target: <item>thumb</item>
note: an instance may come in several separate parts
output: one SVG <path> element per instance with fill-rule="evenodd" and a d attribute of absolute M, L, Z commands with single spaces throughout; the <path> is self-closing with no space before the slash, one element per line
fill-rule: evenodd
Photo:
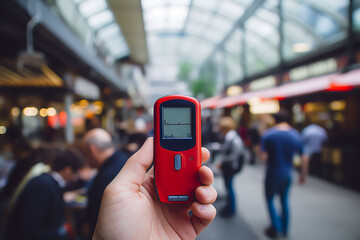
<path fill-rule="evenodd" d="M 116 186 L 127 186 L 127 187 L 135 185 L 138 187 L 142 184 L 147 170 L 150 166 L 153 160 L 153 138 L 148 138 L 141 148 L 134 154 L 129 158 L 123 168 L 113 181 Z"/>

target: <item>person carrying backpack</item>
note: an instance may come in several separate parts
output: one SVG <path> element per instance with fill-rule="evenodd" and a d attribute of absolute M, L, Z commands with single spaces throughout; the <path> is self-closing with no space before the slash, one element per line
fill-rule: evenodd
<path fill-rule="evenodd" d="M 227 193 L 227 198 L 225 207 L 220 211 L 220 215 L 224 217 L 232 217 L 236 212 L 236 204 L 235 195 L 233 187 L 233 179 L 234 175 L 240 172 L 243 166 L 244 162 L 244 145 L 242 140 L 235 130 L 236 126 L 235 121 L 230 117 L 221 117 L 219 124 L 220 132 L 224 137 L 224 141 L 221 146 L 220 153 L 217 160 L 217 166 L 221 169 Z"/>

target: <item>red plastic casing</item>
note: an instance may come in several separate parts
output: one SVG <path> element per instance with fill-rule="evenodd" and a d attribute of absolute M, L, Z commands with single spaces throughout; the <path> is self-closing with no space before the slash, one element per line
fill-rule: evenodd
<path fill-rule="evenodd" d="M 159 98 L 154 105 L 154 160 L 155 184 L 159 200 L 164 203 L 189 203 L 195 201 L 195 190 L 200 184 L 198 177 L 199 168 L 201 167 L 201 109 L 199 101 L 192 97 L 177 95 L 172 95 Z M 168 101 L 177 99 L 192 102 L 195 106 L 195 115 L 193 124 L 195 125 L 195 136 L 193 136 L 196 142 L 195 146 L 184 151 L 175 151 L 166 149 L 160 145 L 160 137 L 161 139 L 160 130 L 161 126 L 160 125 L 162 120 L 160 118 L 161 104 Z M 176 154 L 180 154 L 182 158 L 182 166 L 180 170 L 175 170 L 174 163 L 174 158 Z M 188 201 L 169 201 L 168 197 L 173 195 L 182 196 L 186 195 L 189 196 Z"/>

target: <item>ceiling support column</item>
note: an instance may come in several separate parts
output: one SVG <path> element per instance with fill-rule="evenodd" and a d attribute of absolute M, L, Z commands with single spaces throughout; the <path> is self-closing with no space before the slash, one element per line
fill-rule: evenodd
<path fill-rule="evenodd" d="M 72 117 L 70 108 L 73 103 L 73 93 L 69 91 L 65 93 L 64 101 L 66 116 L 65 135 L 65 141 L 68 143 L 73 143 L 74 141 L 74 129 L 72 123 Z"/>

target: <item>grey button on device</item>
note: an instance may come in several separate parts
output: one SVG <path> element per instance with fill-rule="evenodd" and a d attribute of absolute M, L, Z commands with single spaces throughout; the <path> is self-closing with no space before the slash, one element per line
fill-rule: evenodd
<path fill-rule="evenodd" d="M 187 195 L 181 195 L 179 196 L 178 197 L 178 201 L 188 201 L 188 199 L 189 199 Z"/>
<path fill-rule="evenodd" d="M 181 169 L 181 156 L 182 155 L 179 154 L 175 155 L 174 160 L 174 165 L 176 171 L 177 169 L 177 171 Z"/>
<path fill-rule="evenodd" d="M 179 196 L 174 195 L 170 195 L 169 197 L 168 195 L 168 201 L 179 201 Z"/>

